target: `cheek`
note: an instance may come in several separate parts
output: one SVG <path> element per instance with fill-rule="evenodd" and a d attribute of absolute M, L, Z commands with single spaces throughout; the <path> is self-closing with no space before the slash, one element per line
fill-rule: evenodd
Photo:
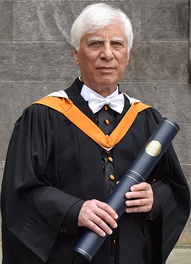
<path fill-rule="evenodd" d="M 87 56 L 87 54 L 82 55 L 84 56 L 80 56 L 79 60 L 77 61 L 79 61 L 79 65 L 83 67 L 87 67 L 85 66 L 89 67 L 93 67 L 94 63 L 95 65 L 95 61 L 94 58 L 91 56 Z"/>
<path fill-rule="evenodd" d="M 126 59 L 122 58 L 120 62 L 120 67 L 121 71 L 124 71 L 126 67 L 128 64 L 128 60 L 125 58 Z"/>
<path fill-rule="evenodd" d="M 129 61 L 129 54 L 126 49 L 125 50 L 124 49 L 122 53 L 121 51 L 121 53 L 116 55 L 116 58 L 120 66 L 120 68 L 126 67 Z"/>

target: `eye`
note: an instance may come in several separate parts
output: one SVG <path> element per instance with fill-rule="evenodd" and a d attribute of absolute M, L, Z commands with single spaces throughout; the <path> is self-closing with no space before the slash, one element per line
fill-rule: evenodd
<path fill-rule="evenodd" d="M 112 46 L 117 47 L 123 47 L 124 46 L 122 42 L 116 41 L 112 41 Z"/>
<path fill-rule="evenodd" d="M 88 43 L 89 48 L 90 47 L 99 48 L 102 44 L 102 42 L 100 41 L 92 41 Z"/>

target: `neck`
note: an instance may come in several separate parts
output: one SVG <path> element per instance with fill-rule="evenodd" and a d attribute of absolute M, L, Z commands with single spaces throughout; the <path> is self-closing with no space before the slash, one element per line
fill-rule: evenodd
<path fill-rule="evenodd" d="M 92 84 L 84 82 L 81 76 L 80 79 L 87 87 L 88 87 L 95 92 L 99 94 L 103 97 L 106 97 L 113 93 L 117 88 L 117 84 L 111 85 L 99 85 L 99 86 L 95 84 L 91 83 Z"/>
<path fill-rule="evenodd" d="M 116 87 L 113 89 L 105 89 L 107 88 L 102 89 L 98 90 L 100 89 L 93 90 L 96 92 L 102 96 L 102 97 L 106 97 L 113 93 L 113 91 L 114 93 L 117 88 Z"/>
<path fill-rule="evenodd" d="M 117 84 L 115 87 L 108 87 L 106 86 L 102 87 L 98 87 L 88 86 L 89 88 L 103 97 L 106 97 L 115 92 L 117 88 Z"/>

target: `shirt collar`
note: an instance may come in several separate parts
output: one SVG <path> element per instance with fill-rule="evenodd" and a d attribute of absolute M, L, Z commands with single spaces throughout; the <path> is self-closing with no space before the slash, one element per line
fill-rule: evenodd
<path fill-rule="evenodd" d="M 99 94 L 98 93 L 94 91 L 84 84 L 82 88 L 81 93 L 80 93 L 82 97 L 83 97 L 85 101 L 89 101 L 90 94 L 94 94 L 96 97 L 100 98 L 104 98 L 104 97 Z M 113 96 L 114 95 L 118 94 L 119 92 L 118 85 L 116 89 L 112 94 L 108 95 L 110 96 L 105 97 L 105 98 L 109 98 Z"/>

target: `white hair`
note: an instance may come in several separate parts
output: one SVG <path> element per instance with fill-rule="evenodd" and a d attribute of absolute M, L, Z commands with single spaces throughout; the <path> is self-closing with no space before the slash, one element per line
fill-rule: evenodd
<path fill-rule="evenodd" d="M 129 52 L 132 46 L 133 42 L 133 36 L 132 25 L 127 15 L 119 9 L 117 9 L 108 5 L 103 3 L 98 3 L 100 4 L 93 4 L 86 7 L 76 19 L 73 24 L 71 30 L 71 43 L 74 48 L 78 51 L 79 51 L 80 47 L 80 42 L 82 38 L 84 35 L 93 33 L 99 29 L 100 29 L 115 22 L 119 22 L 121 24 L 123 31 L 124 29 L 124 34 L 127 40 L 128 45 L 127 47 Z"/>

